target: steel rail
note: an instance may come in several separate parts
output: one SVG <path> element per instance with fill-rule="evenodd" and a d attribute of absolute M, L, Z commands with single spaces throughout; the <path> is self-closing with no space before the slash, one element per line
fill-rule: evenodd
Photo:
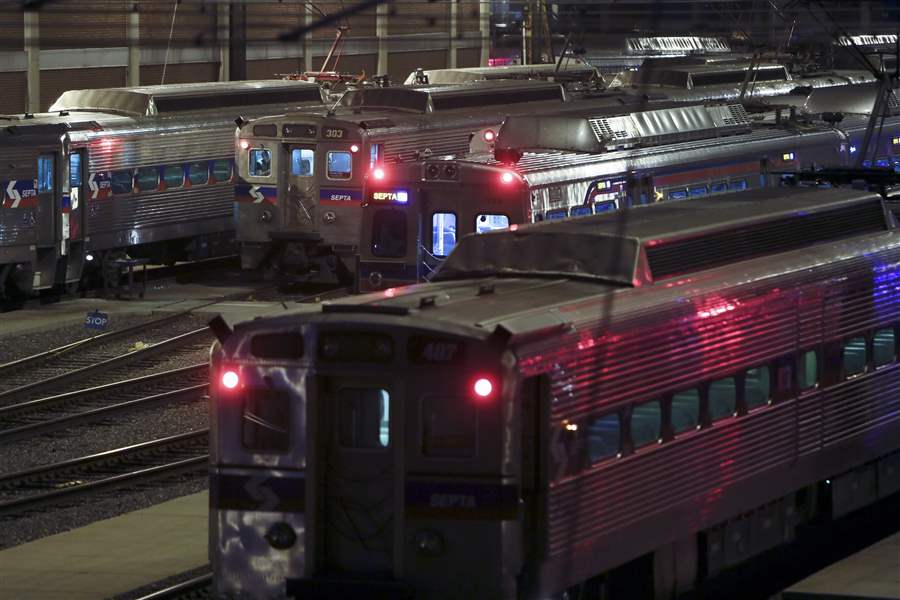
<path fill-rule="evenodd" d="M 137 598 L 134 600 L 178 600 L 179 598 L 188 597 L 192 594 L 204 591 L 212 585 L 212 573 L 203 575 L 175 584 L 171 586 Z"/>

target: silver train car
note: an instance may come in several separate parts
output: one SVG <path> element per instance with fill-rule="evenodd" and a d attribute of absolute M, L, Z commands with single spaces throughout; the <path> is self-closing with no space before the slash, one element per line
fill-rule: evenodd
<path fill-rule="evenodd" d="M 854 145 L 864 129 L 864 119 L 848 120 L 842 130 L 823 124 L 792 121 L 769 124 L 754 123 L 740 104 L 668 107 L 607 116 L 596 114 L 542 115 L 509 117 L 499 132 L 493 153 L 459 158 L 437 158 L 392 167 L 384 179 L 366 183 L 356 284 L 360 291 L 374 291 L 426 280 L 462 237 L 535 221 L 580 217 L 648 203 L 703 197 L 716 201 L 726 194 L 781 185 L 781 172 L 817 166 L 846 166 L 854 159 Z M 875 162 L 879 167 L 900 165 L 900 147 L 893 143 L 900 134 L 900 119 L 887 120 Z"/>
<path fill-rule="evenodd" d="M 274 80 L 270 81 L 188 84 L 70 91 L 61 95 L 47 114 L 4 117 L 7 125 L 0 133 L 0 174 L 5 194 L 0 219 L 0 297 L 25 294 L 59 285 L 77 286 L 89 256 L 108 266 L 120 258 L 147 256 L 166 261 L 203 253 L 214 240 L 234 242 L 234 118 L 242 113 L 252 116 L 325 105 L 321 89 L 313 83 Z"/>
<path fill-rule="evenodd" d="M 220 321 L 211 358 L 211 553 L 215 593 L 221 598 L 413 598 L 421 600 L 668 599 L 721 572 L 792 539 L 804 523 L 840 516 L 900 491 L 900 366 L 897 339 L 900 329 L 900 237 L 879 196 L 859 191 L 765 189 L 709 199 L 696 199 L 465 237 L 430 283 L 394 289 L 239 324 L 232 330 Z"/>

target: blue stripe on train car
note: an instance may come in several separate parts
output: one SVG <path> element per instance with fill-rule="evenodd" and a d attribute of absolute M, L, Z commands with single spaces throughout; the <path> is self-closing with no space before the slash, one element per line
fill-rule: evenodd
<path fill-rule="evenodd" d="M 277 187 L 244 184 L 242 183 L 235 186 L 235 201 L 243 203 L 249 203 L 260 204 L 265 202 L 273 205 L 277 204 Z"/>
<path fill-rule="evenodd" d="M 519 499 L 517 486 L 512 484 L 417 481 L 408 481 L 405 487 L 407 515 L 414 517 L 471 520 L 494 519 L 510 520 L 518 518 Z"/>
<path fill-rule="evenodd" d="M 362 191 L 358 189 L 320 189 L 320 193 L 319 198 L 320 202 L 362 202 Z"/>

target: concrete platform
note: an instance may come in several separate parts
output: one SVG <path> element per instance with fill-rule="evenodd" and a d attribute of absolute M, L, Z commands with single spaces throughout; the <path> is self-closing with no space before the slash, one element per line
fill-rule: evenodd
<path fill-rule="evenodd" d="M 145 509 L 95 523 L 85 527 L 23 544 L 0 552 L 0 600 L 95 600 L 111 597 L 208 563 L 208 494 L 203 492 L 179 498 Z"/>
<path fill-rule="evenodd" d="M 889 600 L 900 599 L 900 532 L 838 562 L 791 587 L 782 594 L 782 600 Z"/>

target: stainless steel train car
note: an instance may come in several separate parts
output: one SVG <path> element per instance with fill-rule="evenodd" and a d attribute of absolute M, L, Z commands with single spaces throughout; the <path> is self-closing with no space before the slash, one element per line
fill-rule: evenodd
<path fill-rule="evenodd" d="M 292 269 L 319 268 L 324 258 L 335 259 L 329 267 L 340 273 L 350 273 L 358 240 L 363 179 L 370 170 L 376 176 L 388 165 L 425 156 L 467 153 L 472 133 L 492 124 L 498 127 L 506 115 L 563 106 L 567 96 L 559 84 L 540 81 L 486 81 L 454 86 L 367 88 L 347 92 L 329 116 L 301 113 L 253 120 L 239 128 L 236 152 L 240 182 L 237 192 L 238 230 L 244 268 L 254 269 L 267 261 Z"/>
<path fill-rule="evenodd" d="M 771 172 L 792 171 L 803 167 L 848 165 L 855 138 L 862 135 L 863 120 L 857 119 L 846 132 L 821 124 L 790 121 L 769 125 L 752 124 L 741 104 L 669 107 L 608 116 L 593 114 L 510 116 L 499 133 L 494 153 L 458 158 L 436 158 L 392 167 L 381 180 L 367 182 L 361 230 L 357 285 L 361 291 L 385 289 L 425 280 L 463 236 L 534 221 L 579 217 L 636 205 L 701 197 L 714 199 L 743 190 L 779 186 L 781 178 Z M 888 159 L 900 164 L 900 147 L 892 143 L 900 131 L 900 118 L 887 122 L 876 164 L 883 167 Z M 891 159 L 890 148 L 899 148 Z"/>
<path fill-rule="evenodd" d="M 445 84 L 456 84 L 475 81 L 496 80 L 512 80 L 535 79 L 556 81 L 569 85 L 583 86 L 587 89 L 605 87 L 605 80 L 596 67 L 576 58 L 563 58 L 558 67 L 556 63 L 542 64 L 510 65 L 503 66 L 455 68 L 418 70 L 410 73 L 404 83 L 410 85 L 421 83 L 434 85 Z"/>
<path fill-rule="evenodd" d="M 0 155 L 5 156 L 0 167 L 5 195 L 0 216 L 0 296 L 46 289 L 61 284 L 78 284 L 87 257 L 109 264 L 126 254 L 174 261 L 189 251 L 188 245 L 203 245 L 205 238 L 234 235 L 234 117 L 243 114 L 251 116 L 323 105 L 322 90 L 312 82 L 272 81 L 191 84 L 67 91 L 52 105 L 48 114 L 3 117 L 7 126 L 0 133 Z M 202 247 L 191 250 L 202 255 Z"/>
<path fill-rule="evenodd" d="M 562 599 L 669 599 L 709 577 L 794 538 L 800 525 L 845 514 L 900 491 L 900 367 L 897 338 L 900 333 L 900 237 L 879 196 L 859 191 L 765 189 L 708 199 L 656 204 L 614 213 L 465 237 L 431 282 L 328 303 L 321 308 L 228 326 L 218 322 L 210 369 L 212 422 L 210 531 L 215 593 L 228 598 Z"/>

